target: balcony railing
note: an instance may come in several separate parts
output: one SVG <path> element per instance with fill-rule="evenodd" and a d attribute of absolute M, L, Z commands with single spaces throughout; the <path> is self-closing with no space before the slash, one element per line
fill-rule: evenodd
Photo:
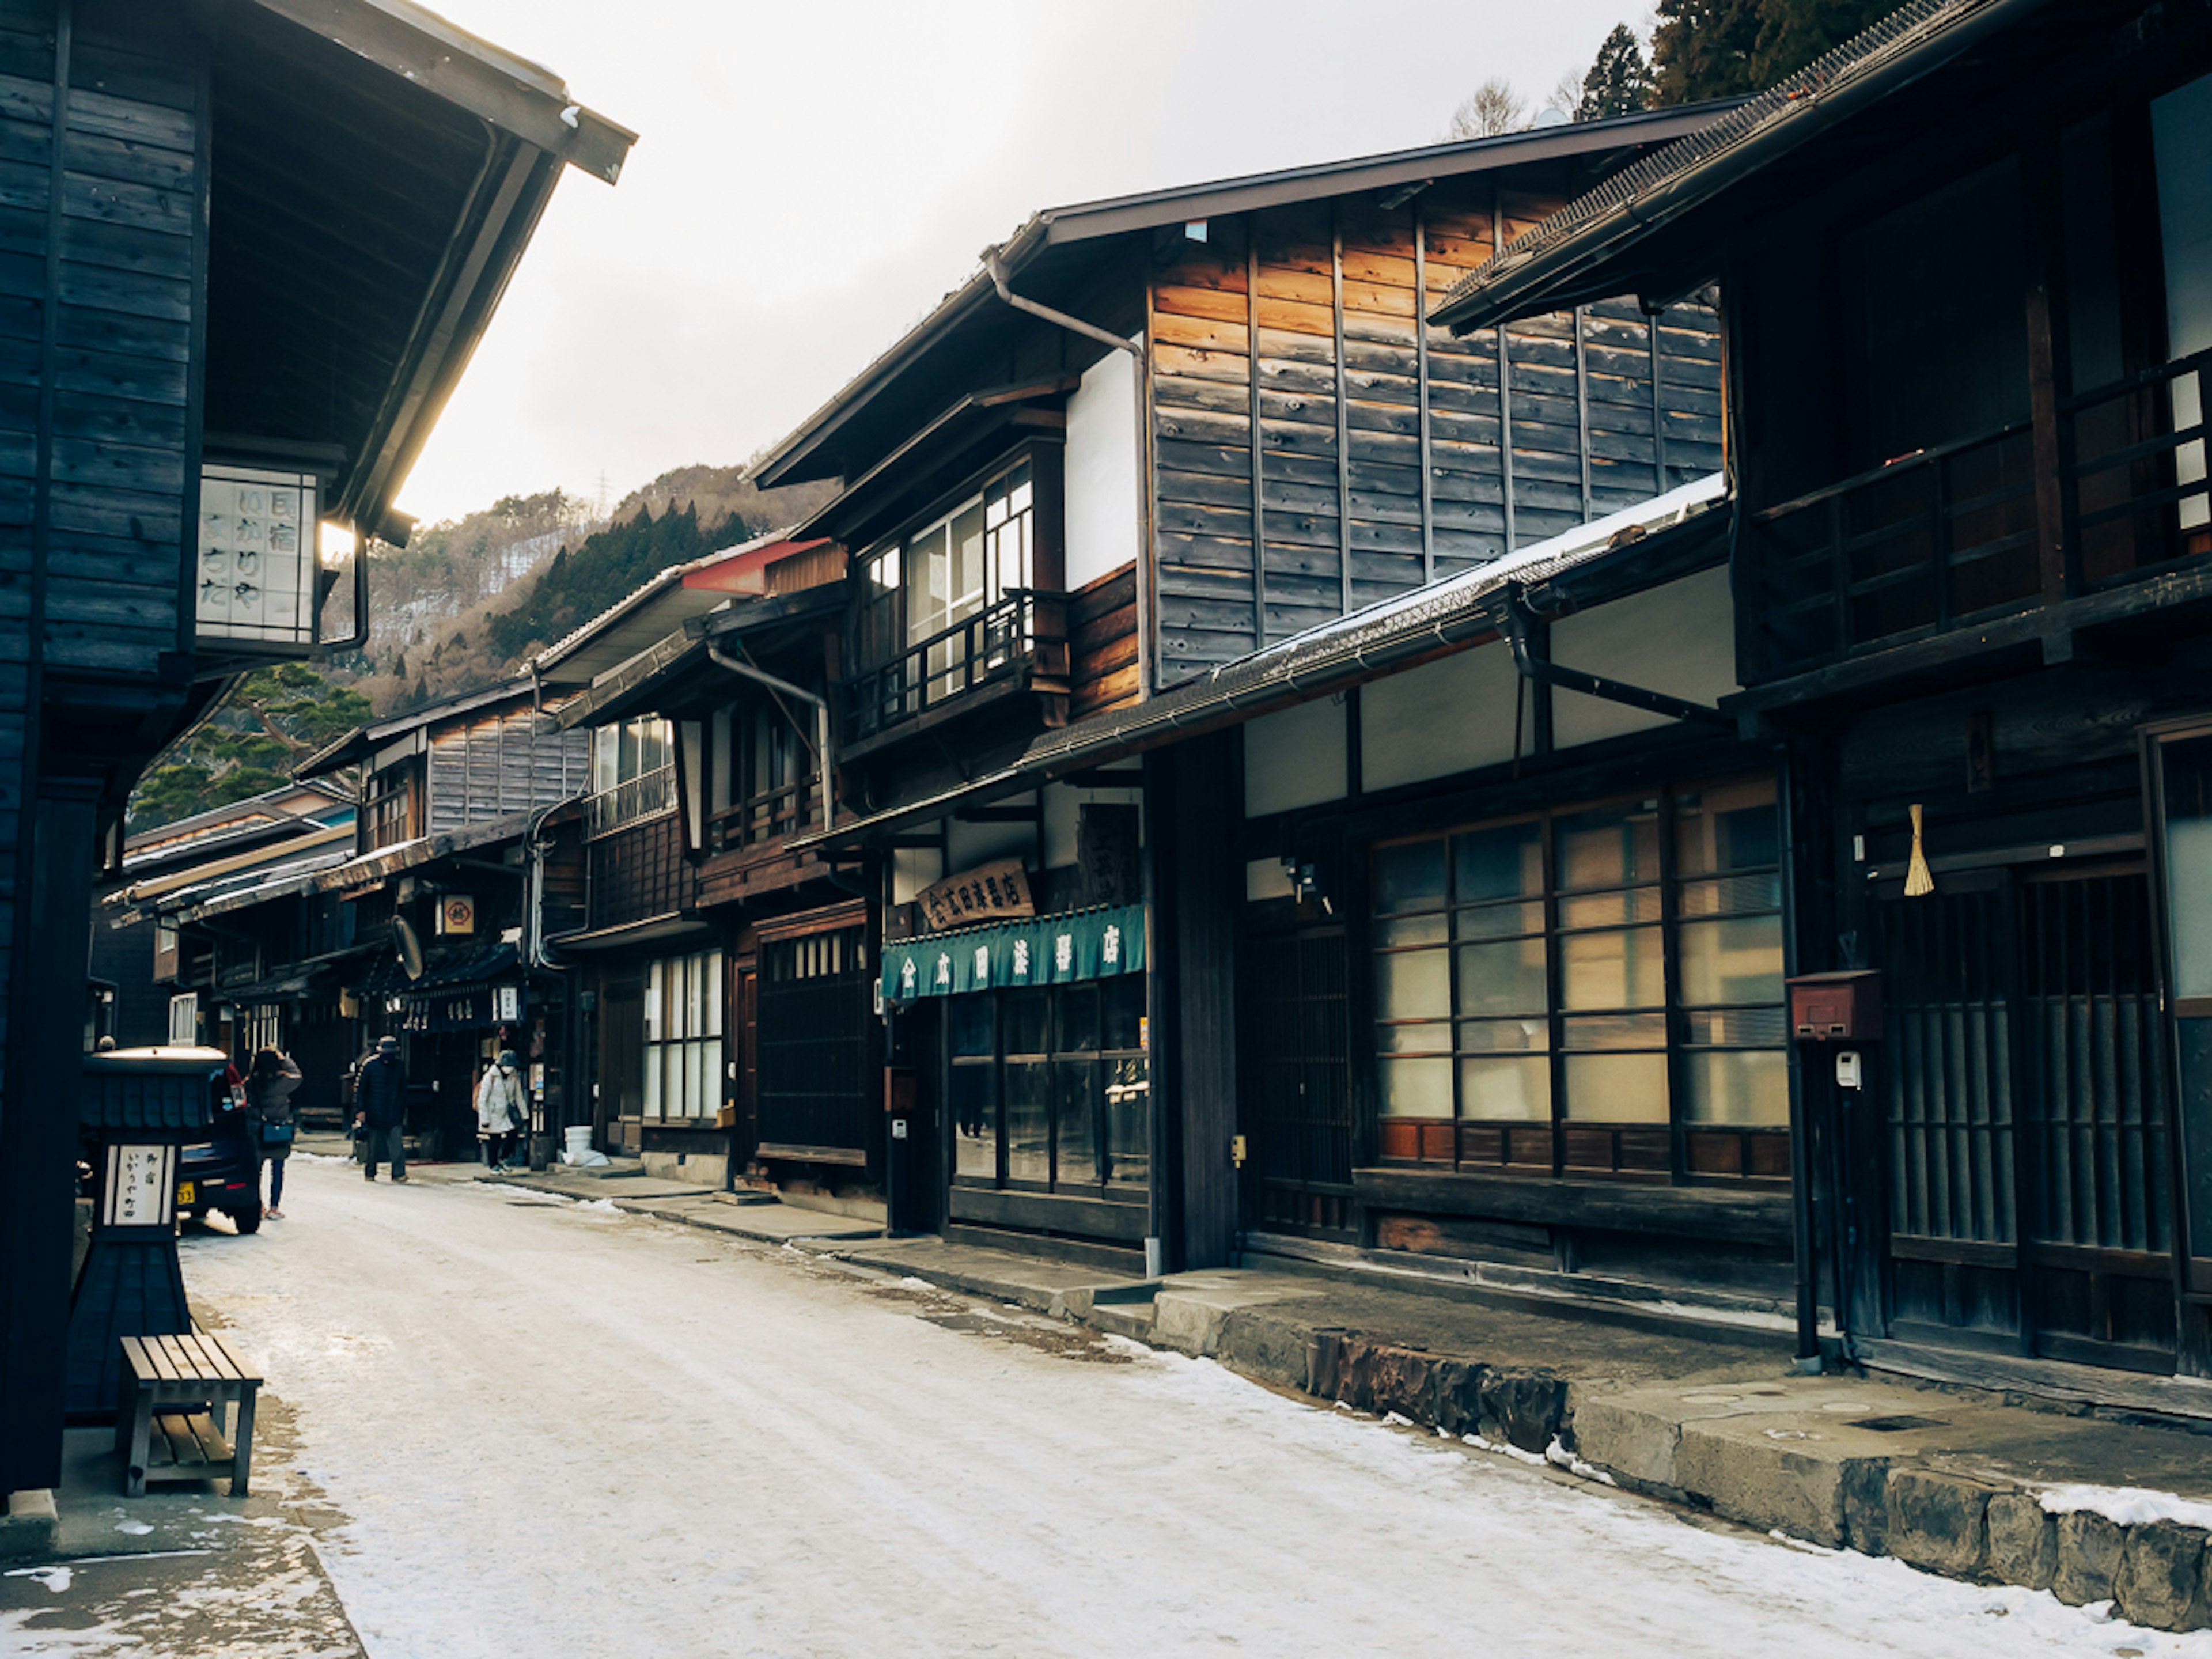
<path fill-rule="evenodd" d="M 1040 655 L 1065 653 L 1063 595 L 1024 589 L 1010 591 L 998 602 L 911 646 L 884 664 L 864 667 L 847 685 L 848 721 L 853 736 L 863 738 L 924 714 L 986 685 L 1020 676 Z"/>
<path fill-rule="evenodd" d="M 2210 351 L 2056 403 L 2057 556 L 2047 568 L 2038 501 L 2038 432 L 2028 421 L 1920 452 L 1747 516 L 1742 537 L 1760 626 L 1757 678 L 1776 678 L 2141 577 L 2212 550 L 2199 385 Z"/>
<path fill-rule="evenodd" d="M 586 801 L 586 839 L 597 839 L 623 828 L 672 811 L 676 804 L 675 772 L 673 763 L 622 781 L 611 789 L 591 795 Z"/>
<path fill-rule="evenodd" d="M 706 850 L 712 854 L 768 844 L 821 823 L 821 800 L 817 779 L 811 776 L 789 785 L 755 795 L 709 816 L 706 823 Z"/>

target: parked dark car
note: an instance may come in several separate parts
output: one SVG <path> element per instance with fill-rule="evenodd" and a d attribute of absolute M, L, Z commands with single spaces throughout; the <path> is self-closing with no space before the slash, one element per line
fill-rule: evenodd
<path fill-rule="evenodd" d="M 217 1115 L 211 1139 L 180 1148 L 176 1210 L 179 1218 L 203 1218 L 210 1210 L 219 1210 L 229 1217 L 241 1235 L 256 1232 L 262 1223 L 258 1151 L 244 1108 L 228 1103 Z"/>

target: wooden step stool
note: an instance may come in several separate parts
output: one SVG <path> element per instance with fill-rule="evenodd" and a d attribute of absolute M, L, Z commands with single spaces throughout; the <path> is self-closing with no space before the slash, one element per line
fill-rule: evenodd
<path fill-rule="evenodd" d="M 263 1379 L 246 1366 L 223 1337 L 209 1333 L 122 1338 L 123 1364 L 117 1421 L 117 1450 L 125 1460 L 126 1496 L 143 1496 L 148 1485 L 201 1480 L 228 1475 L 231 1497 L 247 1495 L 257 1391 Z M 230 1406 L 237 1407 L 234 1440 L 226 1441 L 223 1433 Z"/>

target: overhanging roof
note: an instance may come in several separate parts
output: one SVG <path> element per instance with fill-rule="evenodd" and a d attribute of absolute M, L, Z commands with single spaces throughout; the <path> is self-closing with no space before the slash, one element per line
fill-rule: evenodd
<path fill-rule="evenodd" d="M 320 507 L 325 518 L 403 542 L 410 525 L 391 505 L 483 334 L 562 170 L 571 164 L 611 183 L 635 135 L 581 106 L 551 73 L 466 33 L 409 0 L 222 0 L 214 16 L 204 429 L 210 458 L 311 465 L 331 480 Z"/>
<path fill-rule="evenodd" d="M 242 891 L 226 893 L 179 913 L 179 921 L 191 921 L 301 893 L 343 891 L 361 888 L 446 857 L 528 835 L 538 811 L 514 813 L 414 840 Z"/>
<path fill-rule="evenodd" d="M 530 659 L 532 678 L 544 684 L 563 687 L 585 686 L 622 666 L 691 619 L 731 604 L 733 590 L 725 584 L 734 576 L 754 576 L 775 558 L 817 543 L 794 543 L 785 528 L 661 570 L 617 603 Z"/>
<path fill-rule="evenodd" d="M 1033 787 L 1051 776 L 1103 763 L 1343 689 L 1438 653 L 1477 644 L 1499 633 L 1513 596 L 1618 560 L 1625 576 L 1686 552 L 1717 560 L 1733 515 L 1723 476 L 1714 474 L 1451 578 L 1390 598 L 1219 666 L 1126 710 L 1095 716 L 1038 737 L 1014 762 L 954 787 L 786 842 L 792 852 L 852 845 L 869 837 Z"/>
<path fill-rule="evenodd" d="M 365 758 L 409 732 L 483 711 L 504 702 L 536 703 L 538 690 L 529 679 L 512 679 L 491 687 L 456 696 L 404 714 L 365 724 L 336 739 L 303 761 L 293 772 L 294 779 L 303 781 L 327 775 Z"/>
<path fill-rule="evenodd" d="M 1450 291 L 1431 319 L 1457 334 L 1629 291 L 1656 302 L 1674 295 L 1650 291 L 1654 272 L 1626 267 L 1626 251 L 1838 125 L 1942 67 L 1997 32 L 2042 9 L 2049 0 L 1913 0 L 1803 70 L 1656 154 L 1636 162 L 1510 242 Z M 1717 274 L 1718 244 L 1706 237 L 1685 251 L 1705 267 L 1668 270 L 1655 280 L 1678 293 Z"/>
<path fill-rule="evenodd" d="M 1010 276 L 1054 263 L 1054 254 L 1127 234 L 1270 207 L 1364 191 L 1386 191 L 1441 179 L 1555 161 L 1591 161 L 1671 142 L 1706 125 L 1735 104 L 1730 100 L 1297 167 L 1042 210 L 1015 230 L 997 250 Z M 981 309 L 1000 307 L 992 277 L 980 269 L 771 451 L 752 473 L 762 487 L 839 474 L 850 469 L 822 463 L 820 456 L 839 429 Z"/>
<path fill-rule="evenodd" d="M 655 707 L 656 700 L 666 695 L 674 681 L 708 663 L 711 645 L 784 623 L 827 616 L 843 609 L 843 584 L 830 583 L 793 592 L 743 601 L 706 615 L 695 617 L 615 670 L 602 675 L 587 689 L 563 705 L 556 718 L 564 729 L 665 711 Z"/>

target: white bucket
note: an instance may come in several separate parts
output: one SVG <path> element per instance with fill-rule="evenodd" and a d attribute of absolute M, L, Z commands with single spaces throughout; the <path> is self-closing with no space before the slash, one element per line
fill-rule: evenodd
<path fill-rule="evenodd" d="M 564 1139 L 564 1161 L 574 1163 L 591 1151 L 592 1126 L 586 1124 L 567 1127 L 563 1131 Z"/>

